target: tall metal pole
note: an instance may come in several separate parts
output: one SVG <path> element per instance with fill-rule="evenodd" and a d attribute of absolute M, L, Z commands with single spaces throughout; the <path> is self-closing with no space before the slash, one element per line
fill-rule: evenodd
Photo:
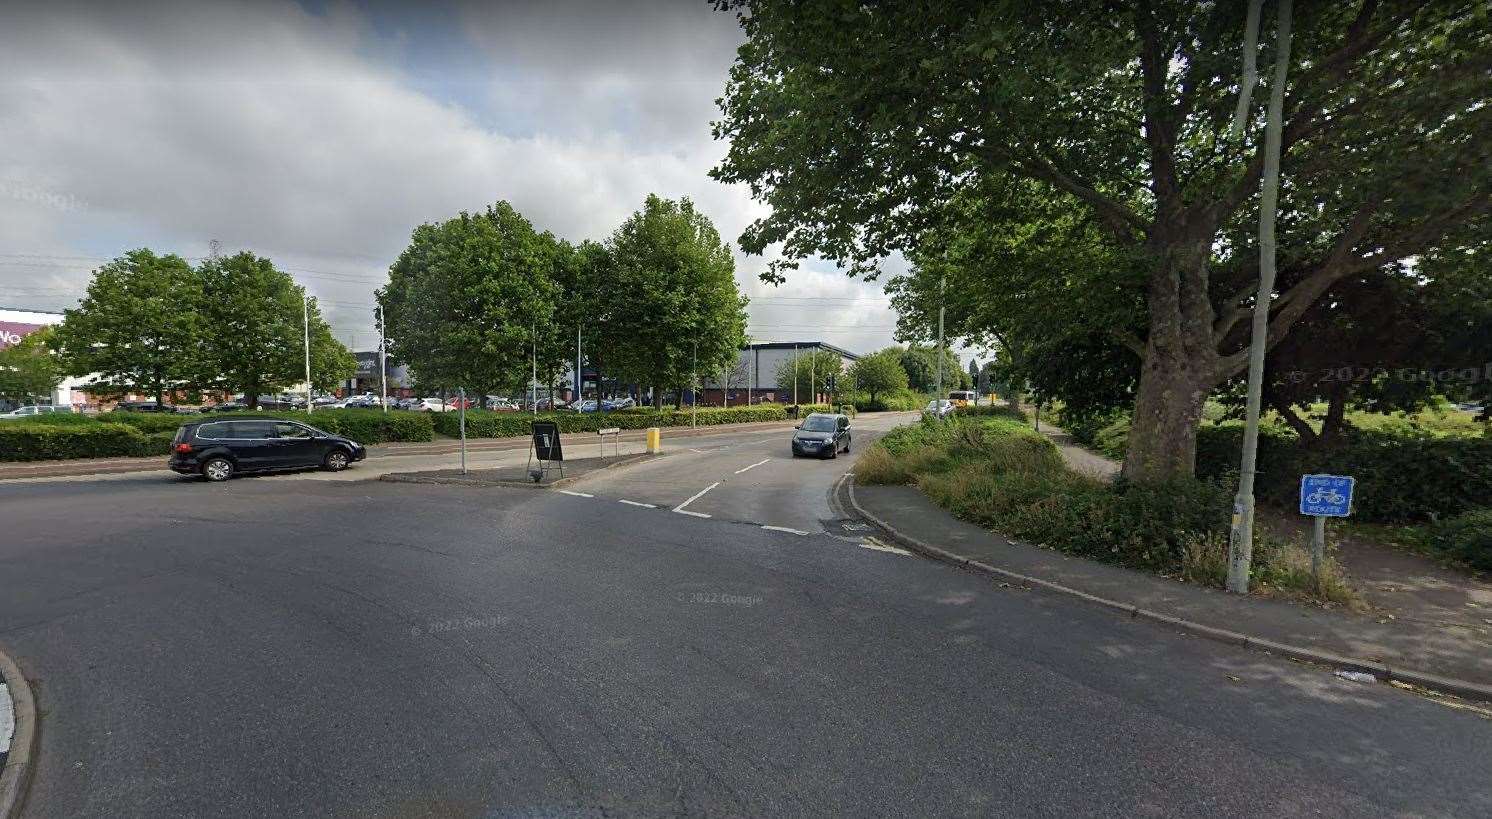
<path fill-rule="evenodd" d="M 386 346 L 382 309 L 380 304 L 376 309 L 378 316 L 379 338 L 379 350 L 381 393 L 381 405 L 384 413 L 388 412 L 387 387 Z"/>
<path fill-rule="evenodd" d="M 310 354 L 309 325 L 309 297 L 303 296 L 303 320 L 306 386 L 307 409 L 308 415 L 313 411 L 312 395 Z"/>
<path fill-rule="evenodd" d="M 815 375 L 815 370 L 817 346 L 810 350 L 810 405 L 817 405 L 817 397 Z"/>
<path fill-rule="evenodd" d="M 698 389 L 699 385 L 697 366 L 697 338 L 693 344 L 692 373 L 691 402 L 691 427 L 697 426 Z"/>
<path fill-rule="evenodd" d="M 463 475 L 467 474 L 466 445 L 466 395 L 464 387 L 458 388 L 459 404 L 459 417 L 461 452 L 461 471 Z"/>
<path fill-rule="evenodd" d="M 531 401 L 532 413 L 536 418 L 537 412 L 537 374 L 536 341 L 536 325 L 531 325 L 531 360 L 532 364 L 531 377 Z"/>
<path fill-rule="evenodd" d="M 1275 224 L 1277 211 L 1283 101 L 1291 44 L 1291 0 L 1279 0 L 1276 59 L 1268 103 L 1263 174 L 1261 185 L 1261 216 L 1259 232 L 1260 258 L 1260 279 L 1252 323 L 1246 416 L 1238 493 L 1235 500 L 1230 537 L 1227 591 L 1246 595 L 1249 587 L 1255 500 L 1254 493 L 1259 422 L 1262 400 L 1262 383 L 1268 333 L 1268 321 L 1275 279 Z"/>
<path fill-rule="evenodd" d="M 795 343 L 793 350 L 792 369 L 793 393 L 793 404 L 796 410 L 799 403 L 798 394 L 799 360 L 798 347 Z"/>
<path fill-rule="evenodd" d="M 579 322 L 577 322 L 577 333 L 575 366 L 574 383 L 574 395 L 572 399 L 575 403 L 575 409 L 579 412 L 579 404 L 583 397 L 583 392 L 582 388 L 583 380 L 581 365 L 581 327 Z M 599 411 L 600 392 L 598 383 L 598 409 Z"/>
<path fill-rule="evenodd" d="M 938 342 L 936 354 L 937 362 L 936 391 L 935 400 L 941 400 L 944 394 L 943 385 L 943 371 L 946 354 L 944 348 L 944 327 L 945 319 L 944 290 L 946 282 L 946 274 L 940 278 L 938 326 Z"/>

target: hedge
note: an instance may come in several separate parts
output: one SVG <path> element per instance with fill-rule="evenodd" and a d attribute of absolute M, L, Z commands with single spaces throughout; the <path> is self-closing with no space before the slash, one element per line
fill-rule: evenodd
<path fill-rule="evenodd" d="M 1492 504 L 1492 439 L 1416 436 L 1355 429 L 1341 446 L 1323 450 L 1301 448 L 1294 433 L 1266 425 L 1260 430 L 1256 495 L 1260 502 L 1291 509 L 1297 507 L 1300 475 L 1318 473 L 1349 475 L 1356 478 L 1352 517 L 1375 522 L 1414 522 L 1445 519 Z M 1230 477 L 1237 472 L 1243 427 L 1235 423 L 1200 428 L 1198 438 L 1197 475 L 1205 479 Z"/>
<path fill-rule="evenodd" d="M 1484 508 L 1441 521 L 1428 527 L 1427 542 L 1434 550 L 1479 570 L 1492 571 L 1492 508 Z"/>
<path fill-rule="evenodd" d="M 957 406 L 954 411 L 955 415 L 964 416 L 997 417 L 1003 417 L 1023 423 L 1029 422 L 1029 417 L 1024 410 L 1011 407 L 1007 404 L 986 404 L 978 406 L 970 405 Z"/>
<path fill-rule="evenodd" d="M 98 457 L 122 457 L 153 454 L 152 447 L 159 442 L 163 454 L 169 442 L 151 438 L 132 426 L 116 423 L 39 423 L 25 422 L 0 422 L 0 461 L 25 461 Z"/>
<path fill-rule="evenodd" d="M 622 411 L 579 413 L 540 413 L 536 419 L 557 422 L 562 433 L 593 432 L 602 428 L 641 429 L 652 427 L 690 426 L 694 415 L 689 409 L 656 411 L 631 409 Z M 534 415 L 518 412 L 495 412 L 483 410 L 469 410 L 466 414 L 466 433 L 468 437 L 505 437 L 528 435 Z M 736 408 L 700 408 L 697 413 L 697 424 L 704 425 L 787 420 L 787 414 L 782 406 L 755 406 Z M 453 437 L 460 434 L 460 412 L 429 413 L 438 432 Z"/>

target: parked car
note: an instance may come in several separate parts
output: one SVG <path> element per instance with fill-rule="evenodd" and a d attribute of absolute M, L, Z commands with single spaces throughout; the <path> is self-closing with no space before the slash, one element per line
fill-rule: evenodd
<path fill-rule="evenodd" d="M 955 405 L 952 400 L 944 399 L 936 399 L 929 402 L 923 411 L 924 417 L 930 417 L 938 419 L 944 419 L 950 417 L 955 412 Z"/>
<path fill-rule="evenodd" d="M 224 481 L 239 473 L 270 471 L 317 467 L 339 471 L 366 457 L 366 449 L 357 442 L 297 422 L 280 420 L 206 420 L 184 424 L 173 439 L 169 468 L 183 475 L 200 475 L 210 481 Z"/>
<path fill-rule="evenodd" d="M 65 406 L 61 407 L 48 405 L 30 405 L 20 407 L 10 412 L 0 414 L 0 420 L 13 420 L 31 418 L 44 415 L 73 412 L 71 406 Z"/>
<path fill-rule="evenodd" d="M 173 405 L 151 401 L 121 401 L 114 406 L 113 411 L 148 413 L 177 413 L 177 408 Z"/>
<path fill-rule="evenodd" d="M 503 398 L 489 398 L 486 404 L 486 409 L 493 411 L 501 411 L 503 412 L 516 411 L 520 409 L 518 404 Z"/>
<path fill-rule="evenodd" d="M 443 412 L 448 411 L 449 407 L 442 401 L 438 398 L 423 398 L 418 400 L 416 405 L 411 408 L 418 411 L 435 412 Z"/>
<path fill-rule="evenodd" d="M 473 397 L 464 398 L 456 397 L 446 400 L 446 405 L 449 410 L 460 410 L 464 405 L 466 409 L 472 409 L 477 407 L 477 399 Z"/>
<path fill-rule="evenodd" d="M 598 408 L 598 402 L 594 399 L 585 399 L 571 405 L 571 409 L 582 413 L 589 412 L 595 412 Z M 541 409 L 544 407 L 541 402 Z"/>
<path fill-rule="evenodd" d="M 626 396 L 620 398 L 608 399 L 602 401 L 602 408 L 606 410 L 616 410 L 632 408 L 636 406 L 636 401 L 630 397 Z"/>
<path fill-rule="evenodd" d="M 804 418 L 802 422 L 795 428 L 791 445 L 792 454 L 795 458 L 800 455 L 812 455 L 824 458 L 835 458 L 840 451 L 849 453 L 851 442 L 850 424 L 847 416 L 838 414 L 812 413 Z"/>
<path fill-rule="evenodd" d="M 203 409 L 203 412 L 228 412 L 239 411 L 247 409 L 247 404 L 238 401 L 225 402 L 209 407 Z"/>

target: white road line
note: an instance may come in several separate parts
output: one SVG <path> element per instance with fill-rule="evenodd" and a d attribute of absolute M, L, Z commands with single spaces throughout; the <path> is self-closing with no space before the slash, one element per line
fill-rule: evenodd
<path fill-rule="evenodd" d="M 656 508 L 656 504 L 635 501 L 626 499 L 619 499 L 619 503 L 638 507 L 649 508 Z"/>
<path fill-rule="evenodd" d="M 765 530 L 775 531 L 789 533 L 801 536 L 805 536 L 809 534 L 808 532 L 780 526 L 770 525 L 762 525 L 761 528 Z"/>
<path fill-rule="evenodd" d="M 701 518 L 711 518 L 710 514 L 679 509 L 675 508 L 673 511 L 680 514 Z"/>
<path fill-rule="evenodd" d="M 736 471 L 735 474 L 741 474 L 763 464 L 767 463 L 772 459 L 768 458 Z"/>
<path fill-rule="evenodd" d="M 701 513 L 684 511 L 684 508 L 710 491 L 718 486 L 721 482 L 715 482 L 686 500 L 682 503 L 672 509 L 672 511 L 697 517 L 709 517 L 709 515 Z"/>
<path fill-rule="evenodd" d="M 558 490 L 563 494 L 577 497 L 590 498 L 594 498 L 593 494 L 564 490 Z"/>
<path fill-rule="evenodd" d="M 912 553 L 906 550 L 884 544 L 873 538 L 867 537 L 864 542 L 857 544 L 862 548 L 905 556 L 911 557 Z"/>
<path fill-rule="evenodd" d="M 6 683 L 0 682 L 0 753 L 9 752 L 14 733 L 15 725 L 12 701 Z"/>

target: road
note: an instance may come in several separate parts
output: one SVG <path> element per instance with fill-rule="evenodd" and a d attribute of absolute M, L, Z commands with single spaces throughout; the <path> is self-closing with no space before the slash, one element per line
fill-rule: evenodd
<path fill-rule="evenodd" d="M 0 484 L 0 643 L 35 680 L 43 720 L 40 757 L 25 816 L 872 814 L 1031 815 L 1488 815 L 1492 807 L 1492 721 L 1388 687 L 1349 683 L 1315 669 L 1179 634 L 1062 598 L 1000 585 L 945 566 L 882 549 L 842 523 L 828 492 L 854 456 L 820 462 L 786 458 L 786 434 L 755 431 L 701 437 L 647 467 L 607 471 L 559 490 L 441 486 L 276 475 L 213 485 L 153 477 Z M 855 454 L 891 419 L 857 423 Z"/>

